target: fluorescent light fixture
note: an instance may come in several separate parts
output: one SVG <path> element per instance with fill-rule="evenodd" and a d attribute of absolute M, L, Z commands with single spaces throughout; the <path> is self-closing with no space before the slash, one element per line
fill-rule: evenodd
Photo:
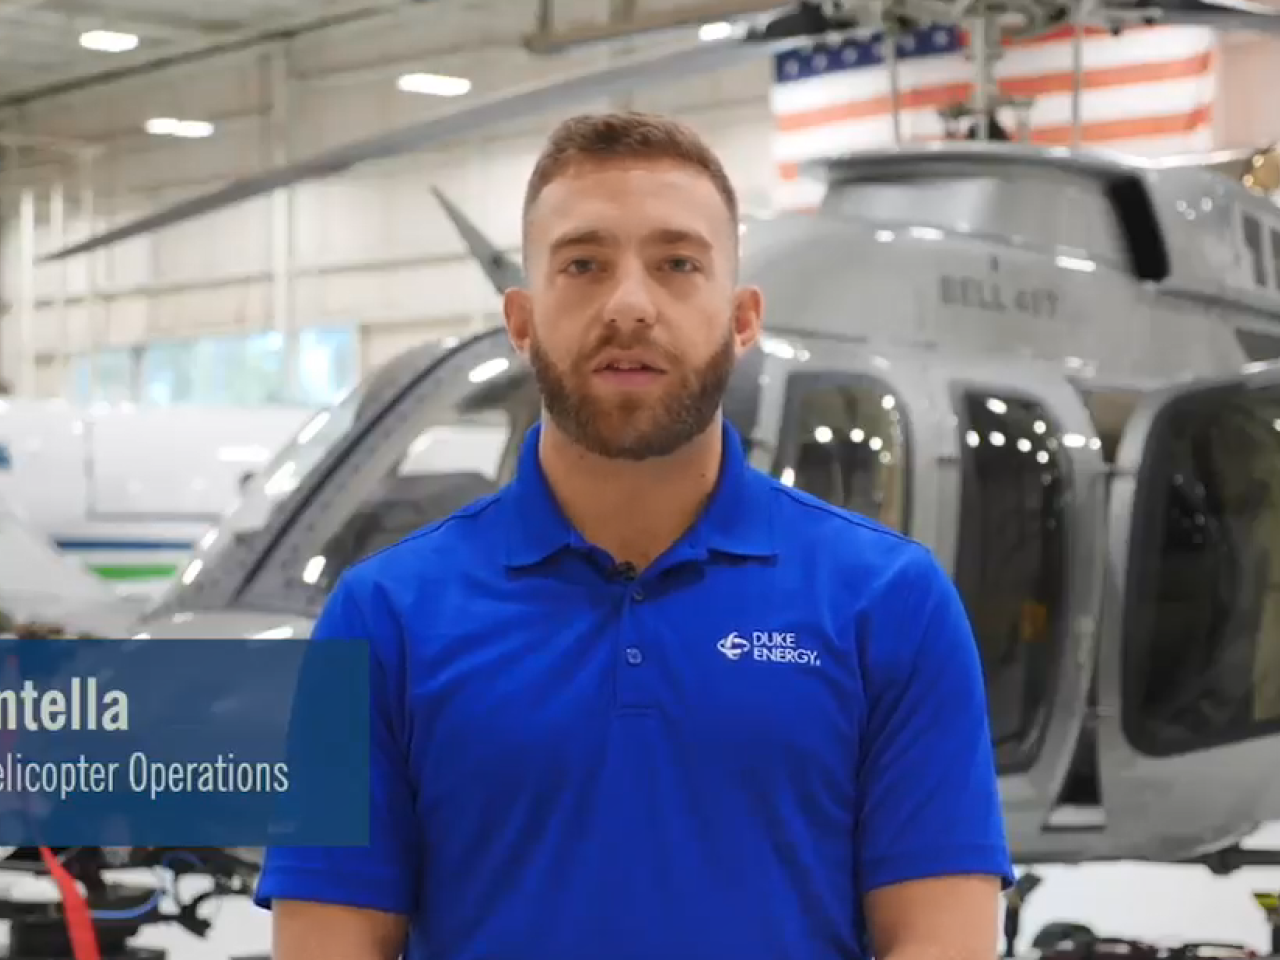
<path fill-rule="evenodd" d="M 79 41 L 83 48 L 100 52 L 117 53 L 125 52 L 135 49 L 139 44 L 139 37 L 135 34 L 106 30 L 91 30 L 81 34 Z"/>
<path fill-rule="evenodd" d="M 699 40 L 705 42 L 712 42 L 727 39 L 733 34 L 733 24 L 727 21 L 719 21 L 703 24 L 698 31 Z"/>
<path fill-rule="evenodd" d="M 206 121 L 184 120 L 168 117 L 161 117 L 148 120 L 144 126 L 147 133 L 157 136 L 169 136 L 188 139 L 197 139 L 209 137 L 214 133 L 215 128 L 213 124 Z"/>
<path fill-rule="evenodd" d="M 402 92 L 447 97 L 462 96 L 469 92 L 472 85 L 469 79 L 429 73 L 409 73 L 401 76 L 396 83 Z"/>

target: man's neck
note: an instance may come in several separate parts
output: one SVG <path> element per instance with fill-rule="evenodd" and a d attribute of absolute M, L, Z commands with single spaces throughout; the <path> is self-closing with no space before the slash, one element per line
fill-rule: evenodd
<path fill-rule="evenodd" d="M 719 475 L 723 443 L 719 417 L 706 432 L 671 456 L 639 461 L 612 460 L 586 452 L 545 419 L 537 453 L 546 481 L 569 521 L 587 541 L 606 551 L 615 561 L 631 563 L 642 569 L 659 557 L 693 525 L 713 491 Z"/>

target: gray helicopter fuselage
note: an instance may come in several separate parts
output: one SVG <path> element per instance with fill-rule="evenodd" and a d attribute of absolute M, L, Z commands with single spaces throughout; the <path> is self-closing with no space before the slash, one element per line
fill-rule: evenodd
<path fill-rule="evenodd" d="M 905 149 L 860 155 L 832 165 L 828 195 L 817 211 L 749 225 L 745 278 L 766 288 L 770 329 L 805 332 L 955 355 L 1023 357 L 1059 361 L 1074 373 L 1123 382 L 1173 382 L 1195 376 L 1237 372 L 1243 363 L 1280 357 L 1280 209 L 1224 176 L 1193 167 L 1155 168 L 1105 158 L 1004 144 L 949 144 L 946 150 Z"/>
<path fill-rule="evenodd" d="M 1020 862 L 1191 858 L 1231 845 L 1262 821 L 1280 819 L 1280 693 L 1274 691 L 1280 632 L 1271 626 L 1270 592 L 1250 580 L 1212 583 L 1214 570 L 1236 571 L 1242 535 L 1253 555 L 1280 543 L 1280 519 L 1197 501 L 1187 508 L 1184 478 L 1211 484 L 1217 474 L 1169 459 L 1166 448 L 1223 420 L 1232 428 L 1258 404 L 1222 407 L 1222 390 L 1280 404 L 1280 381 L 1272 370 L 1241 372 L 1279 343 L 1280 298 L 1266 291 L 1232 292 L 1245 280 L 1239 248 L 1215 261 L 1194 255 L 1198 224 L 1178 204 L 1223 203 L 1265 219 L 1270 215 L 1213 180 L 994 149 L 951 156 L 929 151 L 850 169 L 819 211 L 749 225 L 742 278 L 763 288 L 770 336 L 738 366 L 725 411 L 747 439 L 753 462 L 786 482 L 908 533 L 933 549 L 964 595 L 983 657 L 1009 838 Z M 500 328 L 452 347 L 424 346 L 402 354 L 310 424 L 246 489 L 241 503 L 206 541 L 139 631 L 157 636 L 305 634 L 343 568 L 510 479 L 519 440 L 539 415 L 537 389 Z M 1169 626 L 1172 621 L 1208 645 L 1229 633 L 1252 641 L 1220 655 L 1222 682 L 1209 693 L 1194 686 L 1209 668 L 1177 652 L 1198 649 Z M 1164 685 L 1209 712 L 1189 718 L 1132 685 L 1153 671 L 1158 649 Z M 1247 475 L 1272 442 L 1268 435 L 1221 452 L 1226 474 Z M 1165 515 L 1216 532 L 1189 553 L 1172 551 Z M 1157 629 L 1141 620 L 1181 601 Z"/>

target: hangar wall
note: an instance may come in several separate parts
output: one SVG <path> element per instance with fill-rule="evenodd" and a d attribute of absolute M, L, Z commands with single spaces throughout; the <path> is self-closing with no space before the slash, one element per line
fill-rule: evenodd
<path fill-rule="evenodd" d="M 1239 147 L 1248 145 L 1261 146 L 1280 139 L 1280 122 L 1271 93 L 1280 87 L 1280 39 L 1256 33 L 1242 33 L 1224 36 L 1217 60 L 1219 93 L 1214 116 L 1218 143 L 1227 146 Z"/>
<path fill-rule="evenodd" d="M 497 298 L 471 261 L 427 188 L 438 185 L 503 248 L 517 249 L 519 196 L 542 139 L 559 116 L 604 105 L 599 101 L 520 121 L 437 151 L 361 167 L 349 174 L 296 188 L 62 264 L 42 264 L 34 270 L 35 324 L 24 334 L 11 309 L 0 328 L 0 375 L 45 395 L 65 387 L 68 356 L 162 338 L 298 326 L 359 323 L 365 370 L 424 337 L 457 334 L 496 316 Z M 535 59 L 518 48 L 520 35 L 533 29 L 532 6 L 499 1 L 501 17 L 471 5 L 448 5 L 378 27 L 344 29 L 293 41 L 288 49 L 259 49 L 6 111 L 0 102 L 0 125 L 50 137 L 105 141 L 107 150 L 85 166 L 71 155 L 43 154 L 39 165 L 8 172 L 3 181 L 0 295 L 11 306 L 24 294 L 19 189 L 35 184 L 36 249 L 46 251 L 61 246 L 50 189 L 63 183 L 63 241 L 73 241 L 224 181 L 468 103 L 488 93 L 602 62 L 616 50 Z M 673 89 L 638 91 L 629 103 L 682 116 L 697 125 L 722 154 L 749 207 L 766 202 L 775 176 L 769 148 L 768 59 Z M 469 96 L 447 99 L 402 93 L 395 78 L 412 69 L 468 77 L 475 83 Z M 218 128 L 210 139 L 183 140 L 145 135 L 141 124 L 155 115 L 212 121 Z M 35 345 L 36 369 L 19 370 L 19 337 Z M 82 187 L 91 186 L 91 212 L 84 216 Z"/>

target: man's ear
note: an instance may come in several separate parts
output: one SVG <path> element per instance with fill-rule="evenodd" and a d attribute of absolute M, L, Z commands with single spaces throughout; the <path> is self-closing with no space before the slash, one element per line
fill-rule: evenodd
<path fill-rule="evenodd" d="M 533 317 L 532 299 L 528 291 L 520 288 L 510 288 L 503 294 L 503 311 L 509 339 L 514 349 L 527 360 L 529 347 Z"/>
<path fill-rule="evenodd" d="M 753 285 L 739 289 L 735 294 L 733 319 L 735 342 L 738 355 L 745 353 L 759 340 L 763 326 L 764 299 L 762 291 Z"/>

